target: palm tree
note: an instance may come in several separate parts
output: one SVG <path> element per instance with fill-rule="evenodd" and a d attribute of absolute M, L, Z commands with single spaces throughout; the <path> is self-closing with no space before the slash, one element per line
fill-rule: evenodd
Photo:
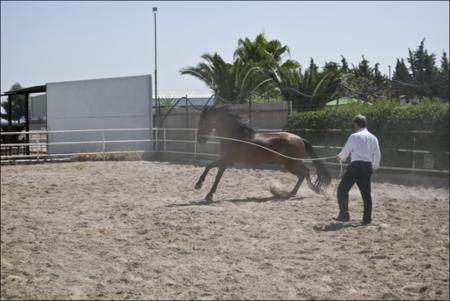
<path fill-rule="evenodd" d="M 234 60 L 239 59 L 245 62 L 263 63 L 261 62 L 279 64 L 286 53 L 289 54 L 289 50 L 288 46 L 283 46 L 278 40 L 274 40 L 268 41 L 261 32 L 252 42 L 250 39 L 246 38 L 243 40 L 239 39 L 238 43 L 238 47 L 234 55 Z"/>
<path fill-rule="evenodd" d="M 337 70 L 333 70 L 330 65 L 320 72 L 312 59 L 311 59 L 309 67 L 303 72 L 301 68 L 293 69 L 285 69 L 280 74 L 280 84 L 284 98 L 292 101 L 296 110 L 308 108 L 316 108 L 324 106 L 326 102 L 330 101 L 339 93 L 341 84 L 343 77 L 341 73 Z"/>
<path fill-rule="evenodd" d="M 282 84 L 280 81 L 280 73 L 284 73 L 297 68 L 300 66 L 298 62 L 288 59 L 283 62 L 284 56 L 291 55 L 287 45 L 282 45 L 280 41 L 276 40 L 267 40 L 262 32 L 261 34 L 257 35 L 254 42 L 247 38 L 238 40 L 238 47 L 234 54 L 235 61 L 241 61 L 245 63 L 257 64 L 261 67 L 266 77 L 271 80 L 271 83 L 263 86 L 258 92 L 269 96 L 278 95 L 283 95 L 281 88 Z"/>
<path fill-rule="evenodd" d="M 189 74 L 203 81 L 212 90 L 215 95 L 220 97 L 225 100 L 231 102 L 243 103 L 253 93 L 264 86 L 269 84 L 270 80 L 265 77 L 260 67 L 251 63 L 245 63 L 240 60 L 235 60 L 233 64 L 226 63 L 216 52 L 215 55 L 207 54 L 200 56 L 205 62 L 198 63 L 197 67 L 188 67 L 181 70 L 180 74 Z"/>

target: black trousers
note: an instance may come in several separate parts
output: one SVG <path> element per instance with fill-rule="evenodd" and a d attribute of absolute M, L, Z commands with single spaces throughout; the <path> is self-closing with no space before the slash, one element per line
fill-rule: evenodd
<path fill-rule="evenodd" d="M 372 209 L 371 186 L 371 176 L 373 172 L 371 162 L 359 161 L 353 161 L 347 168 L 347 170 L 343 176 L 340 183 L 338 187 L 337 195 L 340 212 L 340 216 L 349 216 L 348 207 L 348 198 L 349 192 L 353 185 L 356 183 L 361 193 L 363 199 L 364 205 L 363 222 L 371 222 Z"/>

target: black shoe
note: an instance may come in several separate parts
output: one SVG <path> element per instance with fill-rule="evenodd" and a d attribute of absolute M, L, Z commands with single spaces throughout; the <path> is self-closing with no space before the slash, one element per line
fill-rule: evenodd
<path fill-rule="evenodd" d="M 362 227 L 363 226 L 371 224 L 371 221 L 364 221 L 364 219 L 361 223 Z"/>
<path fill-rule="evenodd" d="M 332 219 L 336 221 L 347 222 L 351 219 L 350 218 L 349 214 L 339 214 L 338 217 Z"/>

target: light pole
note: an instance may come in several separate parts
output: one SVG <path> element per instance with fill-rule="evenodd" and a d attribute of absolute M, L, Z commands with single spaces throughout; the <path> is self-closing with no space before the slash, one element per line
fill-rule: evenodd
<path fill-rule="evenodd" d="M 156 109 L 158 118 L 158 125 L 160 121 L 160 119 L 159 121 L 160 115 L 160 107 L 158 99 L 157 88 L 157 28 L 156 17 L 157 7 L 153 7 L 154 19 L 154 36 L 155 56 L 155 67 L 154 74 L 155 98 Z"/>

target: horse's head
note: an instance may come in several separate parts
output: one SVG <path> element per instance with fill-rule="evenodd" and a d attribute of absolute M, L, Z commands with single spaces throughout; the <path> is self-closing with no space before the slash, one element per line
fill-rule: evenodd
<path fill-rule="evenodd" d="M 228 105 L 218 107 L 206 108 L 201 112 L 197 135 L 197 141 L 200 143 L 205 143 L 209 134 L 211 133 L 212 129 L 216 130 L 219 136 L 245 138 L 254 134 L 254 130 L 239 120 L 239 115 L 233 111 Z"/>
<path fill-rule="evenodd" d="M 215 126 L 216 121 L 215 121 L 213 109 L 207 108 L 205 108 L 201 113 L 198 127 L 197 132 L 197 141 L 200 143 L 204 143 L 207 141 L 207 137 Z"/>

